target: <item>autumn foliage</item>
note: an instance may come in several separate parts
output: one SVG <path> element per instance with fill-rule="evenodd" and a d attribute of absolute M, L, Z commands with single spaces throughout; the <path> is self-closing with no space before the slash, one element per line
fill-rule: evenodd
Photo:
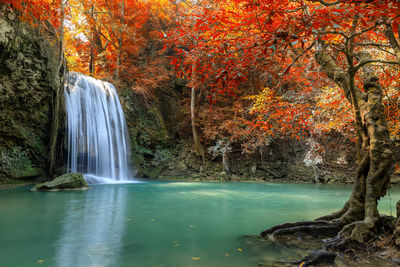
<path fill-rule="evenodd" d="M 393 137 L 398 136 L 398 106 L 399 92 L 398 88 L 399 72 L 395 63 L 399 61 L 389 47 L 389 42 L 385 35 L 385 25 L 392 25 L 394 34 L 398 39 L 399 3 L 392 1 L 369 1 L 365 3 L 358 1 L 268 1 L 232 0 L 229 1 L 198 1 L 190 6 L 183 6 L 175 30 L 170 33 L 177 55 L 172 62 L 178 74 L 190 81 L 188 86 L 195 86 L 193 77 L 202 82 L 202 89 L 210 102 L 215 103 L 220 97 L 231 97 L 239 102 L 241 97 L 253 101 L 247 112 L 252 118 L 248 120 L 249 130 L 257 128 L 271 137 L 291 136 L 296 138 L 335 131 L 344 134 L 355 141 L 353 126 L 354 116 L 350 104 L 341 90 L 320 71 L 314 59 L 314 52 L 322 42 L 341 67 L 348 64 L 343 48 L 349 45 L 346 37 L 357 31 L 353 41 L 355 45 L 354 54 L 364 51 L 370 51 L 377 58 L 376 68 L 385 89 L 385 101 L 388 118 Z M 362 88 L 362 75 L 358 71 L 356 79 L 358 87 Z M 360 63 L 356 58 L 354 64 Z"/>
<path fill-rule="evenodd" d="M 374 66 L 384 89 L 384 102 L 392 138 L 400 138 L 399 115 L 399 66 L 388 62 L 400 62 L 386 34 L 386 27 L 391 26 L 395 38 L 399 39 L 399 3 L 395 1 L 266 1 L 244 0 L 210 1 L 134 0 L 26 0 L 0 0 L 0 3 L 7 4 L 19 12 L 22 19 L 39 27 L 61 27 L 61 7 L 63 3 L 66 18 L 64 25 L 64 45 L 69 69 L 113 81 L 149 98 L 174 75 L 186 80 L 188 88 L 196 88 L 196 124 L 200 132 L 202 142 L 209 146 L 220 140 L 228 140 L 248 153 L 272 138 L 300 138 L 337 132 L 355 141 L 353 109 L 346 96 L 320 69 L 314 58 L 315 52 L 322 43 L 341 68 L 349 64 L 343 49 L 349 46 L 347 36 L 357 32 L 351 42 L 354 43 L 354 54 L 364 51 L 372 53 L 377 61 Z M 190 136 L 190 131 L 183 130 L 190 124 L 189 100 L 190 95 L 189 90 L 182 95 L 182 134 Z M 357 87 L 362 88 L 362 75 L 360 70 L 356 75 Z M 352 61 L 355 65 L 361 61 L 356 58 Z M 257 145 L 255 140 L 265 140 Z"/>
<path fill-rule="evenodd" d="M 12 0 L 0 0 L 0 4 L 4 4 L 8 5 L 19 13 L 21 19 L 34 25 L 38 27 L 42 26 L 46 26 L 50 25 L 56 28 L 60 27 L 61 17 L 61 0 Z"/>

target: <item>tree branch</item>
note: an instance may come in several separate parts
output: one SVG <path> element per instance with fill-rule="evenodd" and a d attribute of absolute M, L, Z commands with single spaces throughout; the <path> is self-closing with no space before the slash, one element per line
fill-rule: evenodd
<path fill-rule="evenodd" d="M 398 61 L 400 62 L 400 46 L 396 39 L 394 34 L 393 31 L 392 27 L 390 23 L 387 23 L 386 25 L 386 29 L 385 34 L 389 41 L 391 47 L 394 51 L 395 55 L 396 56 Z"/>
<path fill-rule="evenodd" d="M 315 40 L 314 42 L 304 50 L 303 51 L 303 52 L 298 55 L 297 56 L 290 65 L 286 67 L 284 71 L 279 74 L 279 78 L 280 77 L 285 74 L 301 57 L 315 45 Z"/>
<path fill-rule="evenodd" d="M 399 65 L 400 63 L 400 62 L 394 61 L 378 60 L 363 60 L 365 61 L 361 61 L 357 66 L 356 64 L 355 69 L 356 71 L 362 67 L 367 64 L 374 63 L 388 64 L 395 65 Z"/>
<path fill-rule="evenodd" d="M 323 0 L 313 0 L 310 2 L 318 2 L 325 6 L 333 6 L 338 4 L 342 2 L 340 0 L 333 2 L 327 2 Z"/>

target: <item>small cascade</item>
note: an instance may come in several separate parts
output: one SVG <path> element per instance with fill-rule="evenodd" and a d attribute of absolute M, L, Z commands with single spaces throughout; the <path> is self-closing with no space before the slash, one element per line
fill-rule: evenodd
<path fill-rule="evenodd" d="M 129 166 L 130 151 L 128 130 L 126 124 L 123 111 L 115 88 L 112 84 L 98 80 L 88 76 L 70 71 L 67 81 L 64 92 L 66 103 L 67 123 L 66 132 L 68 140 L 67 170 L 72 173 L 77 172 L 85 174 L 85 179 L 90 183 L 110 183 L 127 182 L 133 178 Z"/>

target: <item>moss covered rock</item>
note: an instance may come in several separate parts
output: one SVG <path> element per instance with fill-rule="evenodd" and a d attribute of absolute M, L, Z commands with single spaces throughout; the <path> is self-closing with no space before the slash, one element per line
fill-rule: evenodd
<path fill-rule="evenodd" d="M 58 177 L 51 181 L 39 184 L 38 184 L 31 189 L 31 191 L 50 191 L 71 190 L 84 190 L 89 189 L 89 187 L 82 174 L 77 173 L 73 173 L 71 174 L 65 174 Z"/>
<path fill-rule="evenodd" d="M 58 43 L 53 41 L 57 38 L 49 34 L 48 36 L 20 20 L 17 15 L 6 5 L 0 5 L 0 184 L 3 176 L 7 179 L 39 179 L 42 174 L 47 172 L 47 154 L 49 150 L 51 124 L 52 120 L 52 111 L 53 95 L 60 87 L 62 77 L 57 73 L 59 62 Z"/>

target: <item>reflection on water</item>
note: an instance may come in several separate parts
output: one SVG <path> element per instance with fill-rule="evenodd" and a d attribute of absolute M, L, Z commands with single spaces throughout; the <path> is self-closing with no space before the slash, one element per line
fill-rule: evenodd
<path fill-rule="evenodd" d="M 88 193 L 82 203 L 82 199 L 72 198 L 66 204 L 68 208 L 63 221 L 63 226 L 56 245 L 56 264 L 61 267 L 82 266 L 117 266 L 120 258 L 121 243 L 125 225 L 126 199 L 126 192 L 125 188 L 114 187 L 107 190 L 97 189 L 101 192 Z"/>

